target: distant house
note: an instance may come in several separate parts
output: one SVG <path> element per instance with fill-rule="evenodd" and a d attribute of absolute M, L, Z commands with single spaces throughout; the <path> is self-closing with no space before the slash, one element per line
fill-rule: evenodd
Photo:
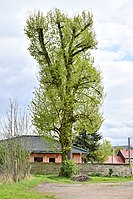
<path fill-rule="evenodd" d="M 14 140 L 18 142 L 20 146 L 27 150 L 30 153 L 29 162 L 38 162 L 51 163 L 49 162 L 61 163 L 62 157 L 61 152 L 61 148 L 59 143 L 57 142 L 55 142 L 51 144 L 51 142 L 46 142 L 42 136 L 30 135 L 22 135 L 22 136 L 11 138 L 12 139 L 2 140 L 1 142 L 10 140 Z M 75 146 L 73 146 L 72 151 L 72 159 L 73 159 L 75 163 L 82 163 L 82 157 L 85 153 L 86 155 L 86 150 L 80 148 Z"/>
<path fill-rule="evenodd" d="M 112 164 L 124 164 L 124 160 L 119 156 L 109 156 L 107 160 L 106 162 L 105 160 L 105 163 Z"/>
<path fill-rule="evenodd" d="M 133 150 L 130 150 L 130 154 L 129 155 L 129 150 L 127 149 L 123 150 L 119 150 L 118 155 L 120 157 L 123 159 L 124 163 L 128 164 L 129 162 L 129 157 L 130 159 L 130 163 L 133 164 Z"/>
<path fill-rule="evenodd" d="M 117 156 L 109 156 L 107 161 L 104 163 L 117 164 L 129 164 L 129 157 L 130 159 L 130 163 L 133 164 L 133 150 L 130 150 L 130 157 L 129 154 L 129 150 L 127 149 L 122 150 L 124 149 L 120 150 L 119 149 Z"/>

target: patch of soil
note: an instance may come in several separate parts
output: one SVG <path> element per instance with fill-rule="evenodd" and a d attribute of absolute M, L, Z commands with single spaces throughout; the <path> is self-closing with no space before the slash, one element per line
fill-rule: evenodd
<path fill-rule="evenodd" d="M 51 183 L 47 183 L 39 184 L 36 188 L 36 190 L 42 192 L 46 192 L 54 194 L 58 197 L 56 198 L 65 199 L 89 199 L 87 198 L 96 199 L 133 199 L 133 182 L 130 182 L 126 183 L 99 183 L 81 184 L 63 184 Z"/>

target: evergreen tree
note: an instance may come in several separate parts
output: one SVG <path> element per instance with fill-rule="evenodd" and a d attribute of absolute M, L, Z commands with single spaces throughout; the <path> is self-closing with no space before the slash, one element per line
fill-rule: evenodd
<path fill-rule="evenodd" d="M 97 132 L 95 132 L 91 134 L 90 134 L 84 130 L 83 132 L 82 132 L 77 136 L 74 144 L 77 146 L 78 146 L 86 150 L 87 150 L 87 154 L 84 158 L 85 163 L 86 162 L 90 160 L 92 161 L 95 160 L 94 151 L 95 151 L 99 148 L 100 144 L 99 142 L 102 138 L 102 137 L 101 133 Z"/>

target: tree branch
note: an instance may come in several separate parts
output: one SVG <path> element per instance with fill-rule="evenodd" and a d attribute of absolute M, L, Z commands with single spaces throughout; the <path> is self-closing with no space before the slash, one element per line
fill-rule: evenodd
<path fill-rule="evenodd" d="M 65 48 L 63 40 L 63 36 L 61 28 L 62 28 L 60 22 L 61 21 L 57 21 L 58 28 L 59 30 L 59 34 L 61 42 L 61 46 L 62 48 L 63 54 L 65 65 L 67 65 L 67 60 L 65 52 Z"/>
<path fill-rule="evenodd" d="M 89 114 L 84 115 L 86 114 L 78 114 L 74 116 L 73 115 L 73 119 L 76 123 L 76 121 L 82 119 L 80 120 L 84 119 L 88 119 L 92 125 L 92 121 L 94 120 L 90 119 Z"/>
<path fill-rule="evenodd" d="M 96 106 L 97 104 L 97 103 L 94 99 L 94 98 L 90 96 L 85 93 L 80 93 L 81 96 L 81 94 L 85 96 L 86 96 L 86 97 L 91 99 L 95 104 Z"/>
<path fill-rule="evenodd" d="M 78 50 L 72 54 L 72 58 L 73 57 L 81 52 L 84 52 L 82 51 L 87 50 L 93 46 L 89 45 L 87 46 L 85 46 L 79 50 Z"/>
<path fill-rule="evenodd" d="M 58 135 L 59 137 L 60 135 L 60 129 L 54 126 L 54 129 L 53 129 Z"/>
<path fill-rule="evenodd" d="M 75 27 L 73 27 L 72 31 L 73 31 L 71 40 L 69 44 L 68 53 L 69 55 L 68 60 L 68 64 L 72 64 L 73 57 L 72 54 L 72 45 L 74 41 L 75 35 Z"/>
<path fill-rule="evenodd" d="M 75 35 L 75 27 L 73 27 L 73 32 L 71 41 L 70 41 L 68 53 L 69 53 L 68 63 L 71 64 L 74 56 L 79 53 L 85 50 L 87 48 L 85 46 L 83 46 L 85 47 L 80 50 L 72 54 L 73 51 L 75 51 L 70 49 L 72 49 L 72 45 L 75 39 L 80 35 L 81 35 L 82 32 L 86 30 L 86 27 L 87 29 L 90 25 L 90 23 L 89 23 L 85 25 L 83 29 L 81 29 L 81 31 Z M 75 48 L 79 48 L 83 47 L 82 44 L 83 43 L 80 43 L 76 45 Z M 90 48 L 90 46 L 87 47 Z"/>
<path fill-rule="evenodd" d="M 88 23 L 83 27 L 85 28 L 81 29 L 81 31 L 75 35 L 75 38 L 79 36 L 80 34 L 81 36 L 81 33 L 85 31 L 90 25 L 90 23 Z"/>
<path fill-rule="evenodd" d="M 98 94 L 102 96 L 101 92 L 99 90 L 92 86 L 91 88 L 95 90 Z"/>
<path fill-rule="evenodd" d="M 44 55 L 48 65 L 49 67 L 51 65 L 51 61 L 47 51 L 46 46 L 44 43 L 43 29 L 41 28 L 38 29 L 39 39 L 40 44 L 42 51 L 43 56 Z"/>

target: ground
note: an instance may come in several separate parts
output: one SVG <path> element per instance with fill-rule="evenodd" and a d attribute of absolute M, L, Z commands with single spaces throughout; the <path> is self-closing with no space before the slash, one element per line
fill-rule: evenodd
<path fill-rule="evenodd" d="M 83 184 L 77 183 L 79 184 L 65 184 L 49 183 L 45 183 L 41 184 L 36 187 L 36 190 L 42 192 L 46 192 L 50 193 L 55 194 L 56 197 L 60 199 L 89 199 L 87 198 L 96 199 L 133 199 L 133 181 L 129 181 L 131 182 L 117 183 L 97 183 Z"/>

